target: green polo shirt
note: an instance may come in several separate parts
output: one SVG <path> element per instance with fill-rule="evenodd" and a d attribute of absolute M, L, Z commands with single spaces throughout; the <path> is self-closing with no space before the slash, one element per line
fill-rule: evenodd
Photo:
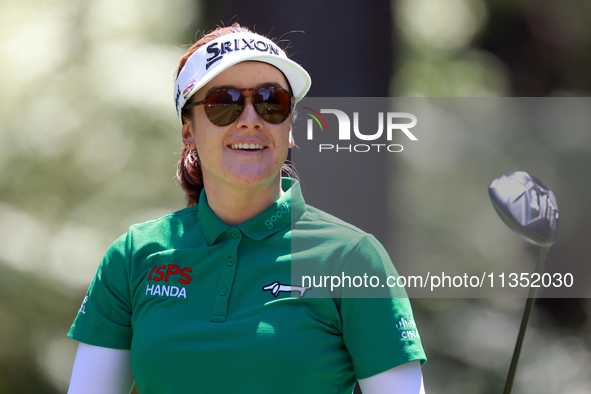
<path fill-rule="evenodd" d="M 385 282 L 387 276 L 397 275 L 385 249 L 370 235 L 304 203 L 298 181 L 283 178 L 282 185 L 285 193 L 263 213 L 239 225 L 228 226 L 221 221 L 208 206 L 206 194 L 202 193 L 199 204 L 152 221 L 134 225 L 108 248 L 68 335 L 78 341 L 98 346 L 130 350 L 132 369 L 139 391 L 143 394 L 283 392 L 288 393 L 351 393 L 356 380 L 369 377 L 410 361 L 426 361 L 408 300 L 403 290 L 378 285 L 366 294 L 363 286 L 332 286 L 319 282 L 319 278 L 338 276 L 344 280 L 365 274 Z"/>

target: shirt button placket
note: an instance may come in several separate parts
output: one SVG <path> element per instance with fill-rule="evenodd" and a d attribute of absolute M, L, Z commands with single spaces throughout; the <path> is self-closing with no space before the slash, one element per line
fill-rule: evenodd
<path fill-rule="evenodd" d="M 223 270 L 221 277 L 219 292 L 214 303 L 214 310 L 210 321 L 219 322 L 226 322 L 228 301 L 232 286 L 235 274 L 237 257 L 237 250 L 241 240 L 241 234 L 239 229 L 235 228 L 231 230 L 230 235 L 231 238 L 227 244 L 229 255 L 225 258 L 226 266 Z"/>

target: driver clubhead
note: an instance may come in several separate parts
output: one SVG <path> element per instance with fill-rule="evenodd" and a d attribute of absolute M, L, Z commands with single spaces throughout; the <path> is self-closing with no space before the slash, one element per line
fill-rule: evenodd
<path fill-rule="evenodd" d="M 552 191 L 540 180 L 523 171 L 517 171 L 500 177 L 494 180 L 488 188 L 491 201 L 497 213 L 509 228 L 529 242 L 539 246 L 551 246 L 556 240 L 558 234 L 559 220 L 557 201 Z"/>

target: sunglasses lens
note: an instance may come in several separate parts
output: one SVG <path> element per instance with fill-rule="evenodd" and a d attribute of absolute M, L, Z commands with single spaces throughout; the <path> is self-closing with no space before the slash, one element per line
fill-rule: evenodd
<path fill-rule="evenodd" d="M 283 122 L 289 115 L 291 111 L 291 98 L 288 92 L 271 88 L 265 88 L 257 91 L 253 96 L 253 101 L 256 109 L 260 116 L 266 121 L 272 124 L 278 124 Z"/>
<path fill-rule="evenodd" d="M 218 126 L 225 126 L 230 124 L 237 120 L 244 108 L 245 97 L 240 90 L 220 90 L 209 95 L 205 100 L 204 106 L 207 117 L 214 124 Z M 253 97 L 253 103 L 258 114 L 266 121 L 272 124 L 279 124 L 286 120 L 291 111 L 291 96 L 287 91 L 270 88 L 265 88 L 255 91 Z"/>
<path fill-rule="evenodd" d="M 206 98 L 205 111 L 208 118 L 212 123 L 218 126 L 224 126 L 232 123 L 239 117 L 242 112 L 244 104 L 244 98 L 240 91 L 226 90 L 222 90 L 213 93 Z"/>

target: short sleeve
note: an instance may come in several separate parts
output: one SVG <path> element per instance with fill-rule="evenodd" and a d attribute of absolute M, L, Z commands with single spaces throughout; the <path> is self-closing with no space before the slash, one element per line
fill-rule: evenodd
<path fill-rule="evenodd" d="M 427 360 L 414 318 L 410 302 L 404 289 L 391 286 L 398 275 L 385 249 L 372 235 L 366 235 L 348 255 L 343 265 L 341 275 L 352 277 L 352 287 L 343 286 L 341 290 L 340 310 L 344 342 L 351 356 L 357 379 L 364 379 L 403 364 L 419 360 L 423 364 Z"/>
<path fill-rule="evenodd" d="M 129 283 L 129 248 L 127 235 L 122 235 L 108 249 L 101 262 L 80 309 L 70 329 L 68 336 L 78 341 L 92 345 L 117 349 L 130 349 L 132 336 L 131 319 L 131 303 Z"/>

